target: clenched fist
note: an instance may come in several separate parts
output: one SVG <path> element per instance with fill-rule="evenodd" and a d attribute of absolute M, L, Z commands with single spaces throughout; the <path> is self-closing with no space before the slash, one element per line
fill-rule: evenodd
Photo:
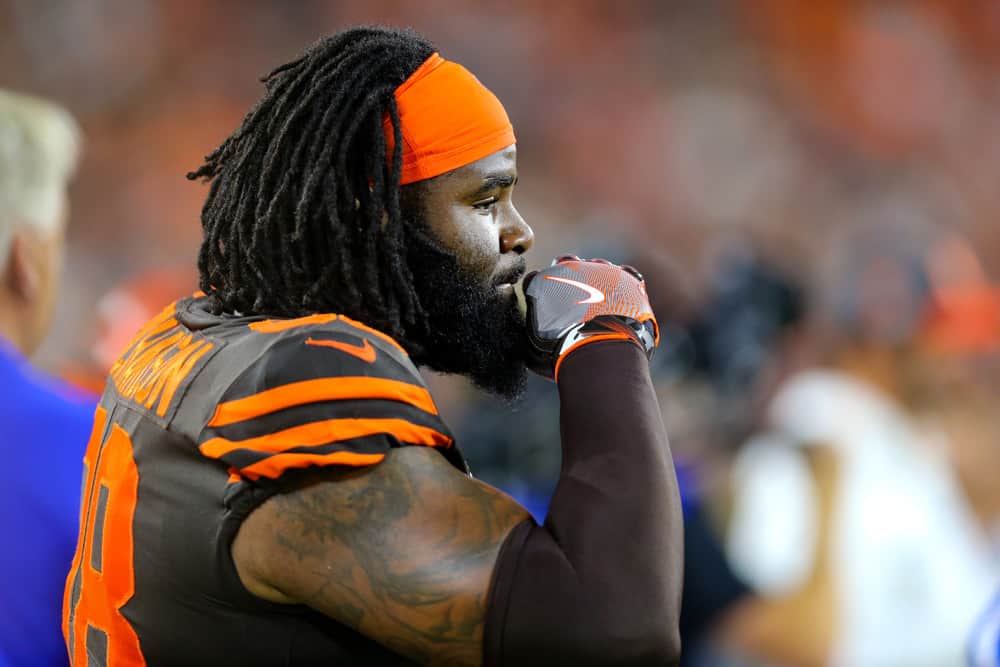
<path fill-rule="evenodd" d="M 587 343 L 605 340 L 627 340 L 639 345 L 650 359 L 659 339 L 658 326 L 647 297 L 644 279 L 633 267 L 617 265 L 602 259 L 583 260 L 575 256 L 565 255 L 555 259 L 551 266 L 526 276 L 524 286 L 527 308 L 527 322 L 530 351 L 529 366 L 536 372 L 548 378 L 555 378 L 562 360 L 575 349 Z"/>

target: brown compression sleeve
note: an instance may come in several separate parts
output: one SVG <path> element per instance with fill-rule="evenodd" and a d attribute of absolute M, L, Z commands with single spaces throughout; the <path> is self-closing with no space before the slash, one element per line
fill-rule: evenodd
<path fill-rule="evenodd" d="M 654 666 L 675 664 L 680 654 L 678 626 L 682 578 L 682 523 L 680 499 L 667 440 L 644 354 L 634 343 L 611 341 L 584 345 L 565 359 L 559 374 L 563 460 L 562 471 L 544 528 L 529 520 L 515 527 L 504 543 L 494 571 L 484 638 L 484 664 L 489 667 L 632 665 Z"/>

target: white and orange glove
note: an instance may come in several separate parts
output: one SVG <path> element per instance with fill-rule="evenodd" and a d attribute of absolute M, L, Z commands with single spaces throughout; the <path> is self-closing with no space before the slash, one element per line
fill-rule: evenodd
<path fill-rule="evenodd" d="M 638 345 L 650 359 L 659 340 L 658 326 L 647 297 L 645 283 L 640 273 L 630 266 L 620 266 L 602 259 L 583 260 L 573 255 L 564 255 L 554 259 L 551 266 L 527 275 L 524 282 L 527 311 L 526 321 L 530 346 L 529 367 L 542 376 L 555 379 L 564 358 L 574 350 L 588 343 L 604 340 L 628 340 Z"/>

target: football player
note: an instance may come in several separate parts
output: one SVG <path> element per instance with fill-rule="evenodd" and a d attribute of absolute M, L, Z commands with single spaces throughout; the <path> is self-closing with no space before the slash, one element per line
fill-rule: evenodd
<path fill-rule="evenodd" d="M 77 555 L 66 586 L 64 629 L 74 664 L 182 665 L 666 665 L 677 660 L 682 554 L 680 507 L 672 461 L 647 366 L 658 332 L 638 271 L 606 262 L 566 256 L 525 280 L 528 314 L 522 315 L 514 292 L 534 237 L 511 201 L 517 175 L 515 135 L 503 106 L 472 74 L 411 32 L 365 26 L 324 39 L 265 78 L 266 93 L 236 131 L 190 177 L 209 180 L 199 263 L 202 293 L 173 304 L 145 326 L 111 370 L 85 461 L 84 509 Z M 528 367 L 557 381 L 561 402 L 563 472 L 545 525 L 539 525 L 513 499 L 473 479 L 416 366 L 465 375 L 499 396 L 516 396 Z"/>

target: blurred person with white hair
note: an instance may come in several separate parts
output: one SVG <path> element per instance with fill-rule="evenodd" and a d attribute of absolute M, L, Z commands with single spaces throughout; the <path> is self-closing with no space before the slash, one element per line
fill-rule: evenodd
<path fill-rule="evenodd" d="M 62 263 L 64 230 L 67 213 L 67 184 L 77 162 L 79 128 L 65 110 L 43 100 L 0 89 L 0 384 L 4 400 L 0 401 L 0 446 L 7 470 L 0 507 L 0 529 L 6 537 L 0 558 L 0 665 L 60 665 L 68 662 L 61 632 L 61 607 L 63 583 L 72 561 L 79 521 L 79 483 L 82 473 L 82 457 L 93 421 L 94 399 L 37 370 L 26 360 L 41 343 L 51 325 Z"/>
<path fill-rule="evenodd" d="M 823 286 L 835 289 L 827 309 L 834 338 L 826 364 L 788 377 L 769 404 L 767 431 L 750 441 L 734 465 L 735 511 L 730 532 L 730 552 L 738 569 L 757 588 L 772 596 L 819 584 L 828 592 L 814 599 L 822 603 L 788 633 L 819 638 L 797 664 L 876 667 L 944 667 L 964 665 L 967 634 L 1000 579 L 1000 560 L 975 485 L 964 472 L 960 454 L 968 449 L 955 431 L 937 427 L 928 405 L 914 400 L 915 377 L 940 398 L 943 386 L 940 363 L 925 363 L 933 340 L 967 327 L 959 321 L 944 326 L 932 316 L 939 280 L 932 267 L 934 248 L 942 243 L 935 233 L 922 240 L 912 226 L 894 228 L 870 220 L 857 238 L 838 244 L 844 261 L 836 261 Z M 827 474 L 817 477 L 815 461 L 828 460 Z M 962 309 L 951 315 L 967 322 L 969 311 Z"/>

